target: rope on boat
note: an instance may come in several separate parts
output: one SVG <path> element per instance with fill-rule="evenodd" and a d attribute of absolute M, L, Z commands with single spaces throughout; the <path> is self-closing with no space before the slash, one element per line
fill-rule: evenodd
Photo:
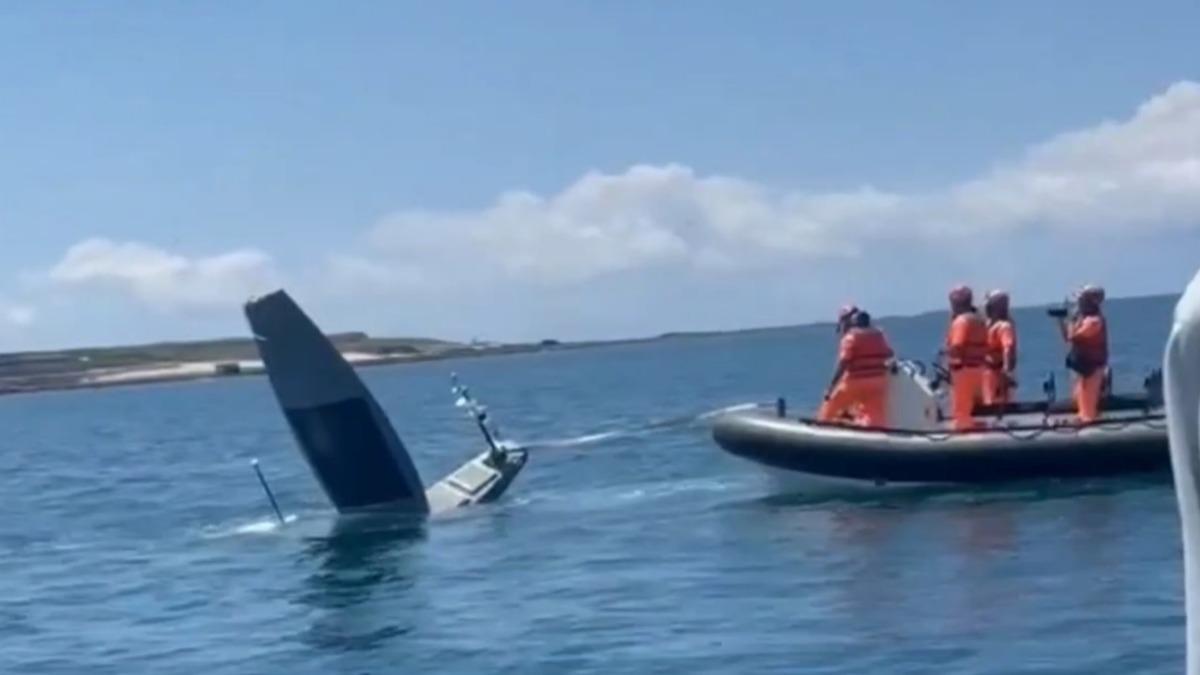
<path fill-rule="evenodd" d="M 815 426 L 883 433 L 888 435 L 917 436 L 936 442 L 943 442 L 959 437 L 976 434 L 1000 433 L 1019 441 L 1032 441 L 1048 434 L 1077 435 L 1084 430 L 1097 429 L 1107 432 L 1117 432 L 1139 425 L 1157 431 L 1166 429 L 1165 423 L 1157 423 L 1165 420 L 1165 415 L 1148 415 L 1126 420 L 1101 420 L 1089 423 L 1077 424 L 1045 425 L 1037 427 L 1014 428 L 1010 427 L 983 427 L 964 431 L 948 432 L 933 432 L 918 430 L 910 430 L 862 427 L 826 423 L 801 417 L 798 421 Z"/>

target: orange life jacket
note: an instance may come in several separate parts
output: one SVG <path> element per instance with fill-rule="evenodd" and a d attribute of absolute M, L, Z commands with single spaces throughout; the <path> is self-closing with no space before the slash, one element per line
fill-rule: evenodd
<path fill-rule="evenodd" d="M 1010 320 L 998 320 L 988 325 L 988 336 L 987 365 L 994 370 L 1003 370 L 1005 363 L 1006 337 L 1011 339 L 1012 359 L 1014 364 L 1016 359 L 1016 338 L 1014 326 Z"/>
<path fill-rule="evenodd" d="M 947 340 L 947 353 L 949 365 L 952 370 L 981 367 L 986 364 L 988 349 L 988 328 L 983 319 L 973 312 L 965 312 L 952 319 Z"/>
<path fill-rule="evenodd" d="M 1070 350 L 1067 360 L 1068 367 L 1082 375 L 1087 376 L 1108 364 L 1108 346 L 1106 320 L 1099 314 L 1080 318 L 1072 325 L 1069 332 Z"/>
<path fill-rule="evenodd" d="M 853 328 L 842 338 L 839 357 L 845 370 L 845 378 L 850 379 L 860 379 L 885 375 L 887 371 L 887 361 L 895 355 L 883 334 L 879 329 L 871 328 Z"/>

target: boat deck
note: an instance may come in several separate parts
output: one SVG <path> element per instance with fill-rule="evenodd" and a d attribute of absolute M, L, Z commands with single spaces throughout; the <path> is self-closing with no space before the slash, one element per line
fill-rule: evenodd
<path fill-rule="evenodd" d="M 983 407 L 973 415 L 980 425 L 978 429 L 963 432 L 954 430 L 952 420 L 944 419 L 933 429 L 908 429 L 896 427 L 866 427 L 845 423 L 822 422 L 813 418 L 803 417 L 795 420 L 815 427 L 830 428 L 843 428 L 867 431 L 877 431 L 901 434 L 962 434 L 985 433 L 991 431 L 1032 431 L 1050 429 L 1067 429 L 1080 430 L 1090 428 L 1110 429 L 1136 422 L 1155 422 L 1165 419 L 1165 414 L 1161 406 L 1150 406 L 1144 397 L 1111 397 L 1101 411 L 1101 418 L 1092 423 L 1082 425 L 1077 418 L 1074 407 L 1070 402 L 1054 402 L 1048 405 L 1044 402 L 1011 404 L 1003 408 Z"/>

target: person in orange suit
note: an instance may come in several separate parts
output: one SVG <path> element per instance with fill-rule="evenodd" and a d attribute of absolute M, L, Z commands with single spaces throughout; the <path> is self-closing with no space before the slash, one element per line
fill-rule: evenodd
<path fill-rule="evenodd" d="M 836 368 L 818 415 L 819 420 L 832 423 L 856 408 L 861 410 L 859 424 L 870 427 L 886 427 L 887 421 L 888 367 L 894 353 L 883 332 L 872 326 L 869 313 L 848 306 L 839 313 L 838 328 L 842 335 Z"/>
<path fill-rule="evenodd" d="M 1076 316 L 1068 325 L 1064 318 L 1059 320 L 1060 331 L 1068 347 L 1067 365 L 1076 375 L 1073 393 L 1078 418 L 1081 423 L 1090 423 L 1098 418 L 1101 395 L 1108 364 L 1108 346 L 1106 321 L 1100 309 L 1106 295 L 1100 286 L 1087 285 L 1079 292 L 1076 302 Z"/>
<path fill-rule="evenodd" d="M 1017 342 L 1015 329 L 1010 313 L 1010 302 L 1008 294 L 1001 290 L 994 290 L 985 297 L 985 310 L 988 326 L 987 368 L 984 372 L 983 389 L 983 403 L 987 405 L 1003 405 L 1009 403 L 1016 384 L 1014 376 L 1016 364 Z"/>
<path fill-rule="evenodd" d="M 972 414 L 976 403 L 982 399 L 982 394 L 988 342 L 988 332 L 986 324 L 973 305 L 973 294 L 968 286 L 958 286 L 950 291 L 948 298 L 952 317 L 948 332 L 944 351 L 951 376 L 951 399 L 953 426 L 955 430 L 968 430 L 978 426 Z"/>

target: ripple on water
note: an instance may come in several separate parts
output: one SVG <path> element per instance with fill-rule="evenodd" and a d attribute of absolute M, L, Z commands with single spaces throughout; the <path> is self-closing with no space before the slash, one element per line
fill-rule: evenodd
<path fill-rule="evenodd" d="M 417 528 L 347 525 L 333 515 L 296 450 L 263 380 L 247 378 L 186 385 L 0 399 L 0 428 L 7 430 L 0 475 L 7 511 L 0 523 L 0 634 L 0 672 L 305 673 L 797 673 L 1179 673 L 1183 655 L 1179 528 L 1168 482 L 1123 480 L 848 497 L 776 494 L 752 467 L 720 453 L 701 425 L 612 436 L 603 441 L 536 451 L 508 499 Z M 709 340 L 678 340 L 619 348 L 371 369 L 367 379 L 407 442 L 427 482 L 479 450 L 478 432 L 450 404 L 446 378 L 452 369 L 477 388 L 511 439 L 573 439 L 750 400 L 816 400 L 831 348 L 829 331 L 787 331 Z M 1034 382 L 1061 361 L 1056 338 L 1030 319 L 1021 381 Z M 941 321 L 920 319 L 894 326 L 898 346 L 909 351 L 937 342 Z M 258 457 L 290 521 L 278 528 L 248 462 Z M 1121 344 L 1141 345 L 1128 364 L 1156 363 L 1160 336 L 1129 333 Z M 1159 324 L 1116 318 L 1114 332 Z"/>

